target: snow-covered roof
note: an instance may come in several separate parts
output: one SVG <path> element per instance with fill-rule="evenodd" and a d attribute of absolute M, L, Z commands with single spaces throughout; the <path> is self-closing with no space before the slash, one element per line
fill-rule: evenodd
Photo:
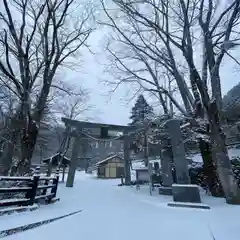
<path fill-rule="evenodd" d="M 141 169 L 145 170 L 149 168 L 147 167 L 146 167 L 144 163 L 144 159 L 137 159 L 139 160 L 132 161 L 132 166 L 134 171 L 137 170 L 143 170 Z M 160 167 L 161 167 L 161 160 L 158 158 L 154 158 L 156 159 L 149 159 L 150 164 L 151 163 L 158 162 Z"/>
<path fill-rule="evenodd" d="M 49 164 L 47 163 L 52 162 L 50 163 L 54 165 L 56 164 L 58 165 L 61 158 L 62 158 L 63 154 L 58 153 L 54 154 L 54 155 L 42 160 L 42 163 Z M 65 165 L 66 165 L 70 164 L 71 160 L 65 156 L 64 156 L 62 160 L 64 162 L 61 162 Z"/>
<path fill-rule="evenodd" d="M 116 157 L 120 159 L 123 159 L 117 154 L 110 156 L 96 163 L 96 166 L 106 162 Z"/>
<path fill-rule="evenodd" d="M 43 161 L 47 161 L 45 160 L 52 159 L 54 157 L 58 156 L 58 155 L 62 156 L 64 154 L 57 153 L 53 155 L 42 160 Z M 65 159 L 70 161 L 70 159 L 65 156 L 64 157 Z"/>

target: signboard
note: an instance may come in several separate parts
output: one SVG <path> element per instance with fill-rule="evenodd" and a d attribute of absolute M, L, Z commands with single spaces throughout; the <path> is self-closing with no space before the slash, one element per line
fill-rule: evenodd
<path fill-rule="evenodd" d="M 137 177 L 137 180 L 142 181 L 149 181 L 149 172 L 147 168 L 145 169 L 137 169 L 136 171 L 137 175 L 136 173 Z"/>

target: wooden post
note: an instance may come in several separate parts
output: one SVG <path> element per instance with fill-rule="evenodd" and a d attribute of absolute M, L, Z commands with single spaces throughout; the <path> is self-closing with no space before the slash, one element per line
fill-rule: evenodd
<path fill-rule="evenodd" d="M 147 167 L 149 162 L 148 155 L 148 138 L 146 130 L 144 133 L 144 148 L 143 146 L 144 150 L 144 161 L 145 167 Z"/>
<path fill-rule="evenodd" d="M 47 189 L 43 189 L 41 196 L 42 195 L 46 195 L 47 193 Z M 48 186 L 49 182 L 49 180 L 45 180 L 44 185 L 47 186 Z"/>
<path fill-rule="evenodd" d="M 130 137 L 126 131 L 124 131 L 124 167 L 125 181 L 125 185 L 131 185 L 131 179 L 130 162 Z"/>
<path fill-rule="evenodd" d="M 121 177 L 121 185 L 124 185 L 124 181 L 123 178 L 124 178 L 122 174 Z"/>
<path fill-rule="evenodd" d="M 48 164 L 47 173 L 47 177 L 50 177 L 52 172 L 52 159 L 51 157 Z"/>
<path fill-rule="evenodd" d="M 145 167 L 147 167 L 149 163 L 148 154 L 149 156 L 148 141 L 148 132 L 147 134 L 148 130 L 148 126 L 147 123 L 144 123 L 144 147 L 143 145 L 144 151 L 144 159 Z"/>
<path fill-rule="evenodd" d="M 56 171 L 56 175 L 53 181 L 53 183 L 55 186 L 51 189 L 51 193 L 55 195 L 52 197 L 55 198 L 56 197 L 57 191 L 59 180 L 59 168 L 57 168 Z"/>
<path fill-rule="evenodd" d="M 73 187 L 75 175 L 75 171 L 76 171 L 78 157 L 81 146 L 81 138 L 82 137 L 78 136 L 76 138 L 75 136 L 73 147 L 72 153 L 71 160 L 69 168 L 67 180 L 66 185 L 66 187 Z"/>
<path fill-rule="evenodd" d="M 149 179 L 149 192 L 152 197 L 153 184 L 152 181 L 152 173 L 153 175 L 152 167 L 152 163 L 148 163 L 148 167 Z"/>
<path fill-rule="evenodd" d="M 65 175 L 66 169 L 66 165 L 63 165 L 63 169 L 62 167 L 63 171 L 62 176 L 62 182 L 66 181 L 65 180 Z"/>
<path fill-rule="evenodd" d="M 38 165 L 35 170 L 35 172 L 33 178 L 32 185 L 32 189 L 28 196 L 29 198 L 29 205 L 33 205 L 34 204 L 37 191 L 38 184 L 40 176 L 40 168 Z"/>

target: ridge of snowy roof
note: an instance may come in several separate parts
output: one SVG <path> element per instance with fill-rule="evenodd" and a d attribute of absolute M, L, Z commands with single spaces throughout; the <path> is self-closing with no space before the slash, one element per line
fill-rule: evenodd
<path fill-rule="evenodd" d="M 121 159 L 123 158 L 121 157 L 117 154 L 113 154 L 115 155 L 112 155 L 96 163 L 96 165 L 98 165 L 102 163 L 106 162 L 111 159 L 115 157 L 117 157 Z"/>

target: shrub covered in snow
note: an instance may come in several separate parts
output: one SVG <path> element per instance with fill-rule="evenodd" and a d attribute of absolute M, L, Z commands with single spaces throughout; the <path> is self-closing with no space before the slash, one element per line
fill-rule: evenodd
<path fill-rule="evenodd" d="M 238 185 L 240 186 L 240 157 L 234 157 L 236 158 L 232 158 L 231 160 L 233 171 L 235 177 L 238 181 Z"/>
<path fill-rule="evenodd" d="M 196 163 L 193 162 L 190 166 L 189 164 L 189 174 L 191 181 L 192 184 L 196 184 L 200 186 L 208 192 L 207 180 L 205 174 L 204 175 L 203 163 L 198 162 Z M 240 186 L 240 157 L 235 157 L 231 158 L 232 167 L 234 175 L 238 182 L 239 188 Z"/>
<path fill-rule="evenodd" d="M 25 186 L 29 183 L 28 182 L 24 182 L 20 181 L 22 182 L 14 181 L 0 181 L 0 188 L 8 188 L 10 189 L 14 187 L 20 187 Z M 3 193 L 1 194 L 0 192 L 0 200 L 4 199 L 13 198 L 24 198 L 25 193 L 21 193 L 15 192 L 17 193 Z"/>

